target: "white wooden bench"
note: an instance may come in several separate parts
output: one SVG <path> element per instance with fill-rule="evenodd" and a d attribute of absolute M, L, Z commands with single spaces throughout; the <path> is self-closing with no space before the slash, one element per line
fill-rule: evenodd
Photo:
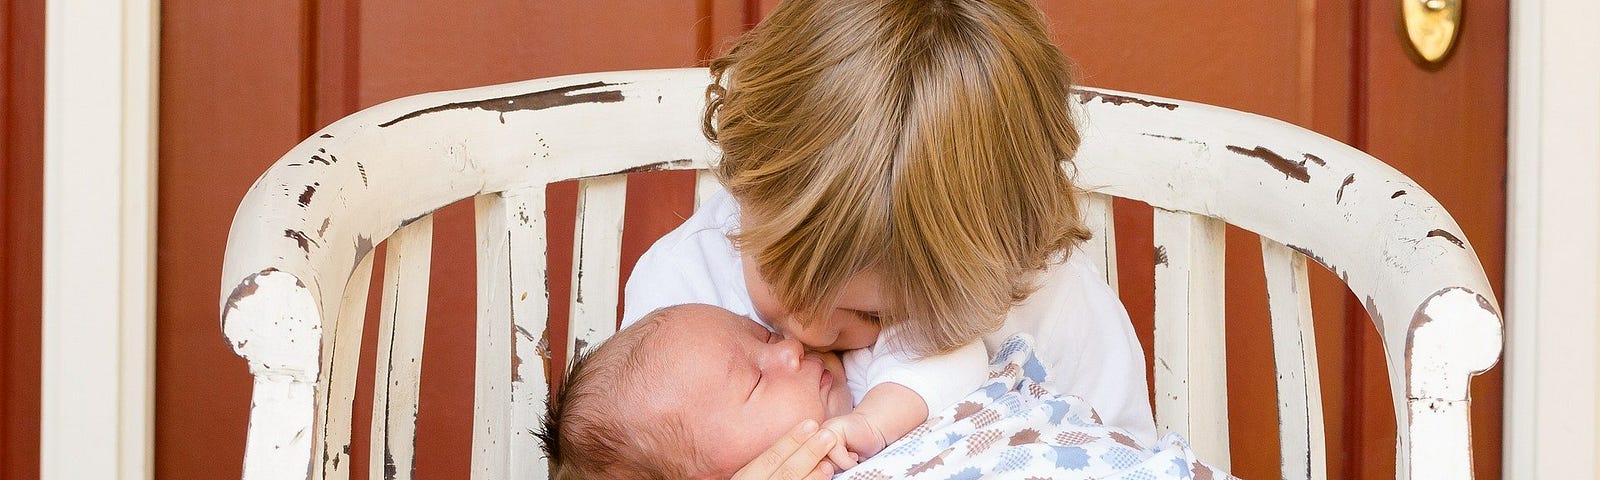
<path fill-rule="evenodd" d="M 224 334 L 255 375 L 244 479 L 347 479 L 356 369 L 374 245 L 387 241 L 374 411 L 372 471 L 386 478 L 410 478 L 432 231 L 431 211 L 470 198 L 476 206 L 478 321 L 472 469 L 474 479 L 545 478 L 546 463 L 536 437 L 548 392 L 540 340 L 547 323 L 545 189 L 548 183 L 579 179 L 578 224 L 575 234 L 572 326 L 565 344 L 595 344 L 614 331 L 626 174 L 639 171 L 706 168 L 718 153 L 701 135 L 698 121 L 709 77 L 702 68 L 576 75 L 414 96 L 365 109 L 330 125 L 289 151 L 250 188 L 235 217 L 226 248 L 220 302 Z M 1260 235 L 1270 305 L 1278 390 L 1283 479 L 1326 478 L 1326 449 L 1306 269 L 1307 257 L 1336 273 L 1364 303 L 1382 337 L 1397 418 L 1398 478 L 1470 478 L 1468 379 L 1497 362 L 1503 336 L 1497 304 L 1475 252 L 1440 204 L 1401 173 L 1352 147 L 1281 121 L 1207 105 L 1086 88 L 1075 93 L 1086 119 L 1075 179 L 1091 192 L 1086 216 L 1097 235 L 1087 250 L 1116 284 L 1110 197 L 1137 199 L 1155 206 L 1156 286 L 1157 429 L 1184 432 L 1201 456 L 1226 465 L 1228 453 L 1223 316 L 1224 221 Z M 697 190 L 701 198 L 719 186 L 702 171 Z"/>

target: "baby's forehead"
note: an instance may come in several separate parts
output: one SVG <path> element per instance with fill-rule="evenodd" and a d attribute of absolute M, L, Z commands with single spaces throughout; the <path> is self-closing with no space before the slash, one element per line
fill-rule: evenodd
<path fill-rule="evenodd" d="M 661 402 L 657 405 L 664 412 L 672 412 L 698 404 L 703 406 L 731 385 L 726 381 L 739 367 L 739 362 L 748 361 L 748 356 L 741 354 L 741 347 L 735 335 L 748 335 L 710 317 L 695 315 L 675 315 L 654 320 L 633 350 L 629 363 L 636 375 L 636 381 L 642 392 L 650 392 Z"/>
<path fill-rule="evenodd" d="M 728 326 L 714 316 L 687 309 L 677 310 L 662 309 L 644 318 L 634 327 L 642 330 L 635 350 L 657 353 L 662 352 L 674 352 L 689 348 L 705 348 L 709 345 L 727 343 L 718 340 L 731 330 Z"/>
<path fill-rule="evenodd" d="M 645 321 L 656 323 L 658 332 L 652 332 L 653 336 L 659 336 L 663 333 L 700 335 L 723 334 L 749 335 L 766 331 L 765 327 L 750 319 L 719 307 L 707 305 L 681 305 L 662 309 L 652 313 Z"/>

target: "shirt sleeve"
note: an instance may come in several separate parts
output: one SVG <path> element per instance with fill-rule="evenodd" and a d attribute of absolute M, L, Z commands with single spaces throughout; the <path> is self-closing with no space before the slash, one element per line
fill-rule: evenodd
<path fill-rule="evenodd" d="M 1156 430 L 1149 399 L 1144 351 L 1135 334 L 1125 308 L 1095 267 L 1083 255 L 1073 255 L 1064 263 L 1052 267 L 1034 295 L 1013 309 L 1001 331 L 984 337 L 986 342 L 993 349 L 1014 333 L 1029 333 L 1035 338 L 1037 355 L 1048 366 L 1046 385 L 1054 390 L 1087 400 L 1105 425 L 1121 427 L 1146 445 L 1156 440 Z"/>
<path fill-rule="evenodd" d="M 640 258 L 629 275 L 623 291 L 623 311 L 621 327 L 626 328 L 654 310 L 669 306 L 691 303 L 715 305 L 757 321 L 745 290 L 741 260 L 725 232 L 737 224 L 736 205 L 724 191 L 714 196 L 681 225 L 655 242 Z"/>
<path fill-rule="evenodd" d="M 672 250 L 675 245 L 663 245 L 660 241 L 649 249 L 637 262 L 625 285 L 623 299 L 623 313 L 621 321 L 621 328 L 625 328 L 637 322 L 645 315 L 660 308 L 690 302 L 696 295 L 693 282 L 686 281 L 675 256 L 670 254 L 664 254 L 661 250 Z"/>
<path fill-rule="evenodd" d="M 844 359 L 847 377 L 854 399 L 858 403 L 865 392 L 882 383 L 897 383 L 911 390 L 924 400 L 929 417 L 936 414 L 970 394 L 988 378 L 988 354 L 981 341 L 975 341 L 945 354 L 911 358 L 908 354 L 893 347 L 894 343 L 887 341 L 887 335 L 881 335 L 873 347 L 846 352 Z M 854 368 L 862 374 L 852 373 Z"/>
<path fill-rule="evenodd" d="M 1148 394 L 1144 353 L 1136 337 L 1125 309 L 1103 282 L 1099 286 L 1105 289 L 1096 301 L 1084 306 L 1089 318 L 1095 319 L 1083 324 L 1083 338 L 1099 340 L 1082 343 L 1074 361 L 1063 362 L 1068 369 L 1060 378 L 1062 390 L 1089 400 L 1104 424 L 1124 428 L 1139 441 L 1150 444 L 1156 440 L 1156 431 Z"/>

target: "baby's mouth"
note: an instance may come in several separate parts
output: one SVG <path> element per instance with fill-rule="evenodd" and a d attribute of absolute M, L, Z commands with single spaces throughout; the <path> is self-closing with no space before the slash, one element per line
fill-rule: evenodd
<path fill-rule="evenodd" d="M 831 385 L 831 373 L 827 367 L 826 362 L 822 359 L 820 355 L 814 352 L 806 352 L 805 360 L 815 362 L 819 368 L 819 386 L 824 387 Z"/>
<path fill-rule="evenodd" d="M 820 355 L 814 352 L 807 352 L 805 359 L 809 361 L 816 361 L 820 371 L 818 380 L 819 394 L 824 401 L 828 400 L 835 379 L 826 362 Z"/>

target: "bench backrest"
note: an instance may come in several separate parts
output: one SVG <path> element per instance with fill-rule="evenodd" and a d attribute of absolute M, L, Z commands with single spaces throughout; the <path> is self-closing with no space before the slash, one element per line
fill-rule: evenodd
<path fill-rule="evenodd" d="M 576 75 L 416 96 L 376 105 L 333 123 L 289 151 L 259 179 L 242 201 L 228 239 L 220 300 L 224 333 L 255 375 L 244 479 L 347 479 L 356 369 L 375 244 L 387 242 L 374 407 L 372 471 L 410 479 L 433 227 L 430 212 L 471 198 L 476 205 L 478 334 L 472 469 L 474 479 L 545 478 L 547 466 L 536 437 L 547 399 L 545 186 L 577 179 L 579 191 L 569 334 L 565 347 L 595 344 L 615 331 L 627 172 L 706 168 L 718 153 L 700 134 L 698 118 L 709 77 L 703 68 Z M 1326 478 L 1326 453 L 1307 275 L 1307 258 L 1335 272 L 1364 303 L 1381 336 L 1396 410 L 1399 478 L 1470 478 L 1467 380 L 1498 361 L 1502 333 L 1497 304 L 1476 254 L 1440 204 L 1401 173 L 1353 148 L 1285 122 L 1202 104 L 1086 88 L 1074 93 L 1086 121 L 1074 179 L 1090 192 L 1086 219 L 1097 235 L 1085 249 L 1117 285 L 1111 196 L 1141 200 L 1155 207 L 1156 403 L 1157 429 L 1184 432 L 1201 456 L 1226 467 L 1229 454 L 1223 318 L 1224 224 L 1260 234 L 1271 315 L 1279 408 L 1283 478 Z M 701 198 L 719 186 L 702 170 L 696 188 Z"/>

